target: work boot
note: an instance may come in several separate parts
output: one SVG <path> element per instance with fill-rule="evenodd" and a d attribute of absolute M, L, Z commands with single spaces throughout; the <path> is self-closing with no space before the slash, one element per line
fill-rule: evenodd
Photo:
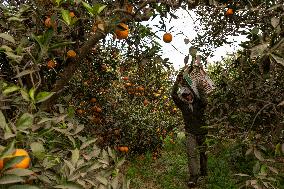
<path fill-rule="evenodd" d="M 191 187 L 189 188 L 194 187 L 198 184 L 197 183 L 199 176 L 191 176 L 188 182 L 188 187 Z"/>

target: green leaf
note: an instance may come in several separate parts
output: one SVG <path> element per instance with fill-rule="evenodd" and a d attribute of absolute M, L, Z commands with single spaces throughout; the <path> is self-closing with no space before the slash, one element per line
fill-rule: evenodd
<path fill-rule="evenodd" d="M 0 38 L 2 38 L 14 44 L 15 44 L 15 40 L 14 39 L 11 35 L 4 33 L 0 33 Z"/>
<path fill-rule="evenodd" d="M 21 129 L 30 127 L 33 123 L 33 115 L 29 113 L 25 113 L 17 120 L 16 125 L 17 128 L 21 128 Z"/>
<path fill-rule="evenodd" d="M 15 143 L 14 139 L 3 151 L 0 156 L 0 159 L 5 158 L 7 156 L 11 155 L 13 152 L 15 148 L 14 147 Z"/>
<path fill-rule="evenodd" d="M 57 5 L 59 6 L 62 0 L 56 0 Z"/>
<path fill-rule="evenodd" d="M 82 2 L 83 5 L 92 16 L 94 15 L 94 11 L 92 7 L 87 3 L 86 2 Z"/>
<path fill-rule="evenodd" d="M 100 176 L 96 176 L 96 180 L 100 182 L 102 184 L 106 186 L 108 183 L 107 179 L 104 177 Z"/>
<path fill-rule="evenodd" d="M 66 10 L 62 9 L 61 12 L 63 20 L 65 21 L 67 25 L 70 25 L 71 23 L 71 16 L 69 15 L 70 11 L 68 10 Z"/>
<path fill-rule="evenodd" d="M 22 182 L 24 181 L 24 179 L 18 176 L 14 175 L 5 175 L 1 177 L 0 180 L 0 184 L 8 184 Z"/>
<path fill-rule="evenodd" d="M 0 52 L 2 50 L 9 52 L 12 52 L 13 50 L 13 49 L 6 45 L 2 45 L 0 48 Z"/>
<path fill-rule="evenodd" d="M 93 13 L 97 15 L 101 13 L 107 6 L 108 5 L 99 4 L 101 3 L 96 3 L 93 7 Z"/>
<path fill-rule="evenodd" d="M 30 146 L 33 153 L 35 157 L 40 158 L 38 159 L 43 159 L 44 157 L 45 148 L 44 147 L 42 143 L 40 142 L 32 142 Z"/>
<path fill-rule="evenodd" d="M 41 92 L 37 94 L 36 99 L 35 98 L 36 103 L 42 102 L 48 99 L 53 95 L 56 93 L 54 92 Z"/>
<path fill-rule="evenodd" d="M 7 189 L 40 189 L 40 188 L 36 186 L 26 185 L 14 185 L 12 186 L 11 186 Z"/>
<path fill-rule="evenodd" d="M 32 73 L 36 71 L 34 70 L 25 70 L 21 72 L 16 75 L 15 78 L 17 78 L 21 77 L 25 75 L 31 74 Z"/>
<path fill-rule="evenodd" d="M 74 166 L 78 161 L 80 156 L 79 151 L 77 148 L 71 151 L 72 153 L 71 161 L 73 164 Z"/>
<path fill-rule="evenodd" d="M 6 50 L 5 55 L 6 53 L 7 57 L 17 62 L 18 63 L 20 63 L 22 59 L 22 56 L 16 55 L 12 52 L 7 51 L 9 52 L 7 52 Z"/>
<path fill-rule="evenodd" d="M 20 176 L 28 176 L 34 174 L 34 172 L 28 169 L 19 168 L 15 168 L 13 169 L 8 170 L 4 173 L 6 174 L 10 174 Z"/>
<path fill-rule="evenodd" d="M 264 161 L 264 159 L 260 151 L 256 149 L 254 149 L 254 154 L 257 159 L 261 161 Z"/>
<path fill-rule="evenodd" d="M 97 139 L 92 139 L 88 141 L 83 143 L 81 147 L 80 146 L 80 150 L 81 150 L 87 147 L 93 143 L 96 142 Z"/>
<path fill-rule="evenodd" d="M 284 58 L 283 58 L 279 56 L 274 54 L 270 54 L 271 56 L 277 63 L 282 65 L 283 67 L 284 65 Z"/>
<path fill-rule="evenodd" d="M 13 156 L 15 157 L 11 157 L 7 162 L 6 161 L 3 169 L 5 170 L 10 168 L 22 161 L 25 157 L 26 156 Z"/>
<path fill-rule="evenodd" d="M 69 189 L 82 189 L 84 188 L 80 185 L 73 183 L 65 183 L 67 184 L 58 185 L 53 188 Z"/>
<path fill-rule="evenodd" d="M 35 89 L 33 86 L 29 91 L 29 95 L 32 100 L 34 101 L 35 100 L 34 96 L 35 98 Z"/>
<path fill-rule="evenodd" d="M 22 96 L 24 100 L 29 101 L 30 101 L 29 95 L 27 91 L 25 89 L 21 89 L 20 91 Z"/>
<path fill-rule="evenodd" d="M 8 94 L 19 90 L 21 88 L 15 85 L 14 85 L 12 86 L 11 86 L 5 89 L 3 92 L 4 95 L 8 95 Z"/>
<path fill-rule="evenodd" d="M 60 43 L 54 44 L 51 46 L 50 46 L 49 50 L 50 50 L 58 48 L 65 47 L 65 46 L 74 44 L 77 42 L 73 42 L 67 41 L 66 42 L 62 42 Z"/>
<path fill-rule="evenodd" d="M 6 120 L 4 115 L 2 111 L 0 109 L 0 128 L 5 129 L 7 126 Z"/>

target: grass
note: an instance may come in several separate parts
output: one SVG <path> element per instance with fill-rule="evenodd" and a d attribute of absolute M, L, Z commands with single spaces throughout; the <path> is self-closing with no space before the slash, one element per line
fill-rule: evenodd
<path fill-rule="evenodd" d="M 128 163 L 126 175 L 131 181 L 130 189 L 139 189 L 143 188 L 148 189 L 187 189 L 187 181 L 189 173 L 188 172 L 186 150 L 185 141 L 185 137 L 179 137 L 179 139 L 175 141 L 175 144 L 170 143 L 168 140 L 165 140 L 165 146 L 163 151 L 158 159 L 154 160 L 153 161 L 151 153 L 147 153 L 143 158 L 139 157 L 131 159 Z M 209 175 L 206 183 L 205 180 L 200 182 L 199 188 L 220 189 L 236 189 L 235 182 L 230 176 L 230 171 L 228 162 L 226 159 L 225 154 L 221 154 L 221 155 L 217 157 L 209 156 L 208 164 L 209 170 Z"/>

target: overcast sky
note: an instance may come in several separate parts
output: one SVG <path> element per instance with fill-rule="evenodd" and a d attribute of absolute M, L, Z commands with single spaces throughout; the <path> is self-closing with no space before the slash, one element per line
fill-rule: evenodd
<path fill-rule="evenodd" d="M 191 44 L 185 44 L 184 39 L 187 38 L 191 40 L 196 37 L 196 33 L 193 29 L 196 23 L 194 20 L 194 16 L 193 12 L 190 12 L 191 16 L 184 10 L 179 10 L 176 14 L 180 19 L 174 19 L 170 22 L 167 21 L 166 25 L 168 29 L 174 26 L 173 30 L 169 31 L 173 34 L 173 41 L 170 43 L 164 43 L 163 41 L 159 41 L 162 46 L 163 54 L 163 58 L 169 58 L 169 61 L 173 63 L 175 68 L 178 69 L 184 65 L 184 57 L 188 54 L 188 50 Z M 239 43 L 245 39 L 244 35 L 239 37 L 233 36 L 235 37 L 228 38 L 235 41 L 235 45 L 225 45 L 216 49 L 213 58 L 208 59 L 210 63 L 214 61 L 222 60 L 222 57 L 225 57 L 227 53 L 231 53 L 235 51 L 241 47 L 237 47 Z M 153 25 L 160 25 L 158 16 L 153 21 L 149 21 L 149 25 L 153 28 L 154 31 L 160 30 Z M 158 32 L 157 34 L 162 40 L 163 33 L 165 32 Z M 178 34 L 182 32 L 186 35 Z"/>

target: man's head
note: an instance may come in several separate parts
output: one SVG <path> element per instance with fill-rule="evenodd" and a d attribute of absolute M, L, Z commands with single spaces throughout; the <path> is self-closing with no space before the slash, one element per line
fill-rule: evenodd
<path fill-rule="evenodd" d="M 192 90 L 188 87 L 181 86 L 183 87 L 180 88 L 179 94 L 179 98 L 183 101 L 188 103 L 192 103 L 194 98 Z"/>

